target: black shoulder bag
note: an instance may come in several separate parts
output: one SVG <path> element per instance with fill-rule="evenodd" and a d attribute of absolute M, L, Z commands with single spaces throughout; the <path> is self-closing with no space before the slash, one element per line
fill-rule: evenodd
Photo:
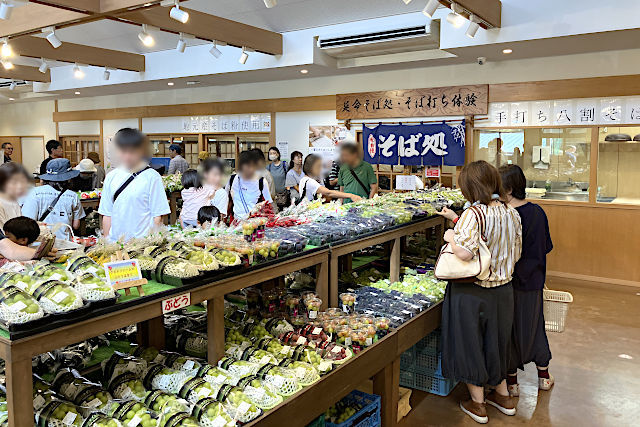
<path fill-rule="evenodd" d="M 308 180 L 305 183 L 304 187 L 303 185 L 303 190 L 299 197 L 296 198 L 295 202 L 294 202 L 296 206 L 298 205 L 305 199 L 306 195 L 306 191 Z"/>
<path fill-rule="evenodd" d="M 44 220 L 53 210 L 55 206 L 59 200 L 66 190 L 67 189 L 62 189 L 56 197 L 50 204 L 47 208 L 45 212 L 39 217 L 38 221 L 40 222 L 44 222 Z"/>
<path fill-rule="evenodd" d="M 364 191 L 366 195 L 365 198 L 369 198 L 370 191 L 369 187 L 368 189 L 359 178 L 355 172 L 352 168 L 349 168 L 350 173 L 351 173 L 354 178 L 359 184 Z"/>
<path fill-rule="evenodd" d="M 146 167 L 140 171 L 134 173 L 118 188 L 114 194 L 113 199 L 114 204 L 115 202 L 119 196 L 131 183 L 136 177 L 145 171 L 152 168 L 149 166 Z"/>

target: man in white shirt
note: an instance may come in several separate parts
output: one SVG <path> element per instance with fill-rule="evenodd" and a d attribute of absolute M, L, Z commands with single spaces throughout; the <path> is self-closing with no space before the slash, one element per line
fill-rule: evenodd
<path fill-rule="evenodd" d="M 169 169 L 167 173 L 170 175 L 179 173 L 181 174 L 189 169 L 189 165 L 187 161 L 181 156 L 182 150 L 181 146 L 177 144 L 172 144 L 169 149 L 169 154 L 171 158 L 169 165 Z"/>
<path fill-rule="evenodd" d="M 242 151 L 238 157 L 237 168 L 238 173 L 233 175 L 227 184 L 226 189 L 232 202 L 232 213 L 235 219 L 244 219 L 248 218 L 251 212 L 258 203 L 264 202 L 273 203 L 272 198 L 265 178 L 259 178 L 256 173 L 256 160 L 254 155 L 249 151 Z"/>
<path fill-rule="evenodd" d="M 136 129 L 124 128 L 117 132 L 114 139 L 120 166 L 107 174 L 105 179 L 99 208 L 99 212 L 103 217 L 103 234 L 111 241 L 124 241 L 138 237 L 144 237 L 154 228 L 162 225 L 162 216 L 171 213 L 161 176 L 154 170 L 149 167 L 145 160 L 149 147 L 148 137 Z"/>

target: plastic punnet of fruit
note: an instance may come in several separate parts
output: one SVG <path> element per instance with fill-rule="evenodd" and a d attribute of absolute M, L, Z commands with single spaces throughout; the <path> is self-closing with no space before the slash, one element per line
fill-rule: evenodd
<path fill-rule="evenodd" d="M 20 324 L 39 319 L 44 316 L 44 312 L 37 302 L 32 296 L 16 287 L 10 285 L 0 289 L 0 320 L 6 324 Z"/>
<path fill-rule="evenodd" d="M 71 283 L 74 288 L 83 299 L 87 301 L 98 301 L 116 298 L 116 294 L 113 288 L 106 283 L 102 278 L 89 273 L 85 273 L 76 277 L 75 281 Z"/>
<path fill-rule="evenodd" d="M 309 319 L 315 319 L 317 316 L 318 312 L 319 312 L 323 302 L 320 298 L 310 298 L 303 301 L 305 302 L 305 306 L 307 310 L 307 314 Z"/>
<path fill-rule="evenodd" d="M 339 297 L 341 302 L 343 311 L 347 313 L 353 313 L 354 311 L 356 300 L 356 294 L 354 293 L 341 293 Z"/>
<path fill-rule="evenodd" d="M 319 380 L 320 378 L 318 371 L 314 368 L 312 364 L 300 361 L 295 361 L 291 359 L 285 359 L 280 362 L 279 366 L 292 370 L 295 374 L 297 378 L 299 385 L 304 387 L 309 385 Z M 312 352 L 311 354 L 316 354 Z"/>
<path fill-rule="evenodd" d="M 81 427 L 124 427 L 121 421 L 118 420 L 100 413 L 94 412 L 88 416 L 83 423 Z"/>
<path fill-rule="evenodd" d="M 76 395 L 74 402 L 81 407 L 84 415 L 87 416 L 96 411 L 105 412 L 109 406 L 109 405 L 113 398 L 109 392 L 97 385 L 92 387 L 84 389 Z"/>
<path fill-rule="evenodd" d="M 259 408 L 263 410 L 267 410 L 272 408 L 279 404 L 283 400 L 281 396 L 277 394 L 273 387 L 260 379 L 257 376 L 253 375 L 242 378 L 238 382 L 237 387 L 242 390 L 247 397 Z"/>
<path fill-rule="evenodd" d="M 322 354 L 323 361 L 330 361 L 334 364 L 339 364 L 343 363 L 347 360 L 353 356 L 352 351 L 347 347 L 334 342 L 325 342 L 318 346 L 315 350 L 320 354 Z"/>
<path fill-rule="evenodd" d="M 351 327 L 350 327 L 346 325 L 341 325 L 343 326 L 338 326 L 336 330 L 336 342 L 343 345 L 348 346 L 352 345 L 351 336 L 351 331 L 352 331 Z"/>
<path fill-rule="evenodd" d="M 65 269 L 77 275 L 81 275 L 87 273 L 94 275 L 98 277 L 105 278 L 106 276 L 105 272 L 103 267 L 102 267 L 93 260 L 86 255 L 82 254 L 83 255 L 79 255 L 71 257 L 66 263 Z"/>
<path fill-rule="evenodd" d="M 248 423 L 261 415 L 262 411 L 237 387 L 229 385 L 222 385 L 215 397 L 217 401 L 222 402 L 226 411 L 230 417 L 242 423 Z"/>
<path fill-rule="evenodd" d="M 169 393 L 177 394 L 185 381 L 190 378 L 186 372 L 168 368 L 160 364 L 151 364 L 144 375 L 143 384 L 147 389 L 160 390 Z"/>
<path fill-rule="evenodd" d="M 173 394 L 168 393 L 158 390 L 147 392 L 144 402 L 145 406 L 152 410 L 152 411 L 158 415 L 169 411 L 176 412 L 186 412 L 189 407 L 189 402 Z"/>
<path fill-rule="evenodd" d="M 142 403 L 134 400 L 128 400 L 130 401 L 118 402 L 112 402 L 108 411 L 108 415 L 121 421 L 124 426 L 151 427 L 158 427 L 157 419 L 154 416 L 153 412 Z"/>
<path fill-rule="evenodd" d="M 128 372 L 133 374 L 138 378 L 142 378 L 143 373 L 147 370 L 148 363 L 142 358 L 116 351 L 112 355 L 109 359 L 101 363 L 104 378 L 109 381 L 116 376 Z"/>
<path fill-rule="evenodd" d="M 301 389 L 296 373 L 291 369 L 271 364 L 262 366 L 256 374 L 263 381 L 273 387 L 273 388 L 280 396 L 289 396 Z"/>
<path fill-rule="evenodd" d="M 33 296 L 46 313 L 63 313 L 83 307 L 83 300 L 72 287 L 67 284 L 57 280 L 50 280 L 43 282 L 37 282 L 33 283 L 28 287 L 23 290 Z"/>
<path fill-rule="evenodd" d="M 223 266 L 228 267 L 238 265 L 242 262 L 241 261 L 239 254 L 223 249 L 216 249 L 211 251 L 217 261 Z"/>
<path fill-rule="evenodd" d="M 143 401 L 146 396 L 146 390 L 142 381 L 138 379 L 134 373 L 130 372 L 126 372 L 112 378 L 108 385 L 108 389 L 112 395 L 117 399 L 130 400 Z"/>
<path fill-rule="evenodd" d="M 194 406 L 192 410 L 192 414 L 200 424 L 202 427 L 232 427 L 236 425 L 235 421 L 228 415 L 224 407 L 223 403 L 218 401 L 213 398 L 205 398 L 198 401 Z"/>
<path fill-rule="evenodd" d="M 58 400 L 53 400 L 43 407 L 40 411 L 35 414 L 36 425 L 51 427 L 74 426 L 81 426 L 85 420 L 80 413 L 80 408 L 70 403 Z"/>

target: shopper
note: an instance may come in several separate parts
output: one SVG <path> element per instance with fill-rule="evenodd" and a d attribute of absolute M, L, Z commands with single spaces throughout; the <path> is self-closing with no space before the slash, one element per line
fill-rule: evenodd
<path fill-rule="evenodd" d="M 541 206 L 525 201 L 526 178 L 521 168 L 515 164 L 501 167 L 500 171 L 508 205 L 516 209 L 520 215 L 522 226 L 522 256 L 516 264 L 513 276 L 514 300 L 514 317 L 511 353 L 507 383 L 511 396 L 519 396 L 519 387 L 517 379 L 517 369 L 524 370 L 524 365 L 533 361 L 537 366 L 539 390 L 550 390 L 554 383 L 554 379 L 548 371 L 551 354 L 545 328 L 543 309 L 543 292 L 546 276 L 546 256 L 553 248 L 546 215 Z"/>
<path fill-rule="evenodd" d="M 8 239 L 17 244 L 23 246 L 28 246 L 37 240 L 40 234 L 40 228 L 37 222 L 31 218 L 20 216 L 11 219 L 5 223 L 3 227 L 4 233 Z"/>
<path fill-rule="evenodd" d="M 275 192 L 274 199 L 279 209 L 283 209 L 290 204 L 289 193 L 286 188 L 287 162 L 281 160 L 281 155 L 280 150 L 276 147 L 270 147 L 268 153 L 270 162 L 267 168 L 272 177 L 274 182 Z"/>
<path fill-rule="evenodd" d="M 65 224 L 75 229 L 79 227 L 81 219 L 86 216 L 77 193 L 71 190 L 73 178 L 79 176 L 79 171 L 72 169 L 68 159 L 57 158 L 51 160 L 47 166 L 47 174 L 40 175 L 43 185 L 32 188 L 26 197 L 22 210 L 23 215 L 27 216 L 37 221 L 46 223 L 50 225 Z M 66 227 L 59 227 L 56 233 L 56 237 L 68 241 L 71 237 L 70 230 Z"/>
<path fill-rule="evenodd" d="M 103 234 L 111 241 L 128 239 L 147 235 L 153 228 L 162 225 L 162 216 L 171 213 L 161 176 L 147 164 L 150 146 L 147 136 L 136 129 L 125 128 L 118 131 L 113 139 L 120 165 L 106 176 L 103 189 L 98 212 L 103 216 Z"/>
<path fill-rule="evenodd" d="M 333 160 L 331 168 L 327 180 L 326 187 L 334 190 L 339 188 L 338 184 L 338 180 L 341 163 L 337 160 Z"/>
<path fill-rule="evenodd" d="M 272 195 L 276 194 L 275 185 L 273 178 L 271 174 L 267 169 L 266 159 L 264 154 L 262 150 L 258 148 L 255 148 L 250 150 L 255 158 L 256 170 L 258 177 L 263 177 L 267 182 L 270 194 Z"/>
<path fill-rule="evenodd" d="M 87 158 L 81 160 L 74 169 L 79 171 L 79 175 L 73 179 L 73 183 L 72 188 L 76 191 L 90 191 L 96 188 L 94 185 L 95 181 L 95 177 L 97 170 L 92 160 Z"/>
<path fill-rule="evenodd" d="M 311 154 L 305 158 L 303 167 L 304 175 L 299 184 L 301 197 L 295 202 L 298 203 L 306 198 L 307 200 L 311 201 L 315 199 L 317 194 L 330 197 L 334 199 L 340 199 L 349 198 L 354 201 L 358 201 L 362 199 L 360 196 L 329 189 L 319 183 L 317 180 L 322 172 L 322 159 L 319 155 Z"/>
<path fill-rule="evenodd" d="M 289 164 L 285 182 L 286 188 L 289 192 L 291 201 L 294 201 L 298 199 L 300 195 L 299 190 L 299 184 L 301 180 L 304 175 L 303 168 L 303 154 L 299 151 L 293 151 L 291 154 L 290 162 Z"/>
<path fill-rule="evenodd" d="M 1 147 L 4 152 L 4 163 L 8 163 L 13 161 L 12 160 L 11 156 L 13 152 L 13 145 L 9 142 L 4 142 Z"/>
<path fill-rule="evenodd" d="M 23 166 L 14 162 L 0 165 L 0 227 L 3 227 L 6 222 L 11 219 L 22 215 L 22 209 L 19 200 L 27 194 L 31 181 L 31 177 Z"/>
<path fill-rule="evenodd" d="M 181 195 L 183 203 L 179 220 L 183 228 L 192 227 L 197 227 L 198 212 L 201 207 L 209 205 L 214 194 L 208 187 L 204 188 L 197 171 L 193 169 L 189 169 L 182 174 L 181 181 L 183 188 Z"/>
<path fill-rule="evenodd" d="M 348 142 L 342 142 L 340 153 L 342 165 L 338 177 L 338 184 L 340 191 L 352 194 L 356 194 L 364 198 L 372 198 L 378 193 L 378 184 L 376 175 L 371 165 L 363 160 L 356 144 Z M 348 203 L 353 200 L 345 199 L 344 202 Z"/>
<path fill-rule="evenodd" d="M 46 149 L 49 155 L 50 156 L 43 161 L 40 166 L 40 175 L 47 174 L 47 166 L 50 161 L 57 158 L 62 158 L 64 154 L 63 150 L 62 145 L 59 141 L 55 140 L 49 140 L 46 144 Z"/>
<path fill-rule="evenodd" d="M 105 169 L 100 165 L 101 161 L 98 152 L 89 152 L 87 156 L 94 164 L 96 170 L 94 178 L 93 188 L 102 188 L 106 174 Z"/>
<path fill-rule="evenodd" d="M 212 195 L 210 199 L 210 204 L 216 207 L 222 217 L 222 221 L 227 215 L 227 210 L 229 202 L 228 194 L 222 185 L 224 173 L 224 163 L 220 160 L 216 158 L 209 158 L 204 161 L 202 165 L 204 182 L 203 187 L 207 189 Z"/>
<path fill-rule="evenodd" d="M 182 152 L 182 147 L 177 144 L 171 144 L 169 148 L 169 155 L 171 159 L 169 165 L 169 169 L 167 173 L 170 175 L 174 174 L 183 173 L 189 168 L 188 162 L 181 156 Z"/>
<path fill-rule="evenodd" d="M 230 220 L 248 218 L 250 214 L 257 204 L 265 202 L 272 203 L 271 195 L 265 179 L 257 175 L 256 170 L 257 168 L 255 155 L 249 151 L 242 151 L 238 157 L 237 168 L 238 173 L 231 176 L 227 184 L 226 189 L 229 194 L 229 202 L 228 215 L 231 216 Z"/>
<path fill-rule="evenodd" d="M 460 403 L 461 409 L 478 423 L 488 423 L 486 404 L 492 405 L 507 415 L 515 415 L 516 409 L 514 401 L 509 395 L 506 382 L 513 320 L 513 300 L 512 273 L 521 253 L 522 229 L 517 211 L 498 200 L 504 195 L 498 171 L 486 161 L 476 161 L 465 166 L 460 173 L 458 184 L 464 196 L 475 208 L 464 210 L 458 221 L 451 210 L 444 211 L 442 215 L 456 222 L 455 228 L 446 231 L 444 238 L 456 256 L 467 261 L 477 254 L 480 239 L 484 238 L 491 254 L 491 273 L 487 280 L 473 283 L 450 281 L 447 287 L 443 304 L 442 321 L 442 376 L 467 384 L 472 399 Z M 485 397 L 484 385 L 496 388 Z M 480 211 L 480 220 L 484 227 L 478 222 L 476 209 Z"/>
<path fill-rule="evenodd" d="M 220 212 L 216 207 L 212 205 L 208 205 L 200 208 L 197 215 L 197 224 L 199 228 L 211 227 L 221 221 L 221 216 Z"/>

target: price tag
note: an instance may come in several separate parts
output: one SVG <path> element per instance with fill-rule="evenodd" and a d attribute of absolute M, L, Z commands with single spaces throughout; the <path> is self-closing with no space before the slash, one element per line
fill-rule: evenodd
<path fill-rule="evenodd" d="M 142 279 L 142 275 L 139 264 L 137 259 L 126 260 L 116 261 L 104 264 L 105 273 L 108 284 L 112 286 L 118 284 L 129 282 Z"/>
<path fill-rule="evenodd" d="M 190 293 L 188 291 L 187 293 L 174 297 L 166 299 L 162 301 L 162 310 L 164 314 L 180 309 L 185 308 L 191 305 Z"/>
<path fill-rule="evenodd" d="M 22 281 L 18 281 L 15 285 L 15 286 L 24 291 L 25 290 L 26 290 L 28 286 L 27 283 L 26 283 Z"/>
<path fill-rule="evenodd" d="M 62 423 L 68 425 L 72 425 L 75 420 L 77 416 L 78 415 L 72 412 L 67 412 L 67 413 L 62 420 Z"/>
<path fill-rule="evenodd" d="M 269 363 L 270 361 L 271 360 L 269 356 L 263 356 L 260 360 L 260 364 L 263 365 Z"/>
<path fill-rule="evenodd" d="M 53 273 L 49 278 L 49 280 L 60 280 L 63 276 L 59 273 Z"/>
<path fill-rule="evenodd" d="M 309 319 L 313 319 L 317 318 L 317 311 L 309 311 L 308 315 Z"/>
<path fill-rule="evenodd" d="M 43 406 L 45 402 L 45 399 L 41 396 L 43 395 L 38 395 L 33 399 L 33 403 L 34 407 L 36 410 Z"/>
<path fill-rule="evenodd" d="M 340 347 L 336 345 L 336 346 L 333 347 L 331 351 L 333 353 L 340 353 L 342 351 L 341 347 Z"/>
<path fill-rule="evenodd" d="M 328 361 L 322 361 L 318 366 L 318 370 L 321 371 L 325 371 L 330 369 L 332 365 L 332 362 Z"/>
<path fill-rule="evenodd" d="M 100 399 L 96 398 L 94 398 L 94 399 L 87 403 L 87 406 L 91 408 L 96 408 L 102 404 L 102 402 Z"/>
<path fill-rule="evenodd" d="M 14 312 L 22 311 L 23 309 L 27 307 L 27 305 L 22 301 L 16 301 L 16 302 L 10 305 L 9 304 L 9 309 Z"/>
<path fill-rule="evenodd" d="M 54 295 L 53 296 L 51 299 L 55 302 L 57 303 L 61 303 L 68 295 L 67 293 L 63 291 L 60 291 Z"/>
<path fill-rule="evenodd" d="M 139 425 L 141 421 L 141 417 L 139 415 L 135 415 L 127 425 L 129 427 L 135 427 Z"/>
<path fill-rule="evenodd" d="M 322 332 L 322 328 L 318 327 L 315 327 L 312 331 L 312 335 L 317 335 L 321 333 Z"/>
<path fill-rule="evenodd" d="M 196 363 L 192 360 L 188 360 L 183 364 L 183 368 L 187 370 L 190 370 L 194 368 L 195 364 Z"/>
<path fill-rule="evenodd" d="M 210 390 L 204 387 L 202 387 L 197 393 L 198 397 L 205 397 L 209 396 L 210 392 Z"/>
<path fill-rule="evenodd" d="M 227 423 L 227 421 L 221 416 L 219 416 L 215 418 L 212 423 L 212 427 L 224 427 Z"/>
<path fill-rule="evenodd" d="M 287 345 L 285 346 L 283 346 L 280 352 L 282 354 L 288 354 L 290 350 L 291 347 Z"/>
<path fill-rule="evenodd" d="M 306 373 L 306 369 L 303 367 L 297 367 L 295 371 L 297 376 L 300 378 L 304 378 L 304 377 Z"/>
<path fill-rule="evenodd" d="M 237 409 L 237 413 L 241 414 L 245 414 L 250 408 L 252 406 L 248 403 L 246 402 L 242 402 L 238 405 Z"/>
<path fill-rule="evenodd" d="M 354 278 L 358 278 L 358 276 L 357 272 L 354 271 L 353 270 L 352 275 Z"/>
<path fill-rule="evenodd" d="M 372 345 L 373 341 L 373 338 L 369 337 L 367 337 L 366 340 L 365 344 L 368 346 Z"/>
<path fill-rule="evenodd" d="M 89 266 L 85 271 L 91 274 L 93 274 L 97 272 L 98 270 L 99 269 L 94 266 L 92 265 L 93 266 Z"/>
<path fill-rule="evenodd" d="M 305 344 L 307 340 L 306 339 L 305 337 L 301 336 L 300 336 L 296 342 L 297 345 Z"/>
<path fill-rule="evenodd" d="M 345 345 L 350 346 L 352 343 L 352 339 L 350 337 L 346 337 L 345 340 Z"/>

